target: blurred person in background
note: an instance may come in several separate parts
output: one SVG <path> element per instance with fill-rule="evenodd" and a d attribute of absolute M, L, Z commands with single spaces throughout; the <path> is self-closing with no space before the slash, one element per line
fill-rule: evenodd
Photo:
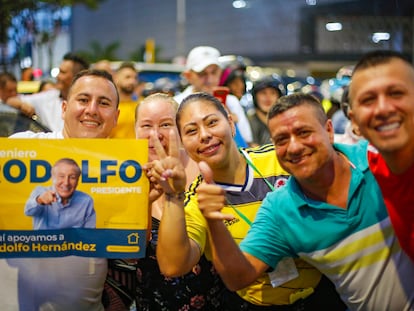
<path fill-rule="evenodd" d="M 62 130 L 63 126 L 62 113 L 62 102 L 67 99 L 69 89 L 73 78 L 78 72 L 89 68 L 89 64 L 84 59 L 77 55 L 72 53 L 68 53 L 63 56 L 63 59 L 59 67 L 59 72 L 56 78 L 56 88 L 47 91 L 29 95 L 10 97 L 6 103 L 20 110 L 27 115 L 31 116 L 35 113 L 39 118 L 41 123 L 47 126 L 50 130 L 55 131 Z M 27 106 L 32 107 L 32 111 L 27 110 Z"/>
<path fill-rule="evenodd" d="M 269 76 L 265 76 L 254 83 L 251 93 L 253 98 L 254 109 L 254 113 L 248 116 L 253 135 L 253 141 L 255 145 L 262 145 L 272 142 L 267 124 L 267 115 L 271 107 L 281 96 L 285 95 L 285 88 L 280 78 L 274 74 Z"/>
<path fill-rule="evenodd" d="M 135 88 L 138 83 L 138 73 L 133 62 L 123 62 L 119 67 L 114 74 L 114 80 L 117 86 L 120 97 L 120 102 L 129 102 L 134 101 L 133 97 Z"/>
<path fill-rule="evenodd" d="M 220 85 L 225 86 L 229 88 L 231 94 L 235 96 L 240 100 L 246 92 L 246 80 L 244 72 L 240 69 L 235 69 L 231 67 L 229 67 L 223 70 L 222 76 L 221 74 Z"/>
<path fill-rule="evenodd" d="M 344 90 L 341 101 L 340 106 L 344 116 L 346 117 L 346 122 L 344 132 L 343 134 L 339 134 L 335 133 L 334 141 L 337 143 L 350 144 L 354 144 L 365 138 L 361 134 L 359 129 L 357 125 L 350 121 L 349 116 L 349 88 L 347 85 Z"/>
<path fill-rule="evenodd" d="M 14 98 L 18 95 L 17 90 L 17 81 L 16 77 L 12 74 L 7 72 L 2 72 L 4 73 L 0 73 L 0 100 L 1 106 L 2 111 L 11 111 L 15 112 L 20 110 L 24 114 L 30 116 L 34 115 L 34 110 L 32 106 L 24 103 L 21 104 L 20 109 L 9 105 L 7 103 L 9 99 Z"/>
<path fill-rule="evenodd" d="M 17 81 L 16 77 L 12 74 L 7 72 L 2 72 L 4 73 L 0 73 L 0 100 L 1 106 L 6 105 L 7 100 L 11 97 L 17 96 Z M 8 106 L 3 108 L 6 109 L 10 108 L 10 110 L 14 110 L 14 109 Z"/>
<path fill-rule="evenodd" d="M 21 81 L 33 81 L 34 79 L 33 68 L 31 67 L 26 67 L 21 70 Z"/>
<path fill-rule="evenodd" d="M 114 72 L 112 68 L 111 63 L 110 61 L 106 59 L 103 59 L 98 61 L 91 66 L 92 68 L 98 70 L 102 70 L 106 71 L 112 75 L 113 77 L 114 73 Z"/>
<path fill-rule="evenodd" d="M 183 77 L 187 80 L 190 85 L 181 93 L 175 96 L 175 100 L 180 104 L 188 95 L 199 92 L 204 92 L 213 95 L 215 89 L 219 86 L 222 73 L 221 63 L 219 62 L 220 53 L 216 48 L 208 46 L 197 46 L 192 49 L 187 56 L 186 65 L 186 70 L 182 73 Z M 234 95 L 230 94 L 226 98 L 225 105 L 231 113 L 238 129 L 245 144 L 252 144 L 252 134 L 249 122 L 243 108 L 240 104 L 239 100 Z"/>
<path fill-rule="evenodd" d="M 348 88 L 350 82 L 353 69 L 353 66 L 342 66 L 338 71 L 335 78 L 331 80 L 331 102 L 334 102 L 334 106 L 340 107 L 332 113 L 331 117 L 335 133 L 338 134 L 345 134 L 346 127 L 349 122 L 348 116 L 344 112 L 341 105 L 342 105 L 343 94 L 344 94 L 346 88 Z"/>
<path fill-rule="evenodd" d="M 39 87 L 38 92 L 48 91 L 49 90 L 54 89 L 56 88 L 56 84 L 53 81 L 49 80 L 42 80 L 40 83 Z"/>
<path fill-rule="evenodd" d="M 114 74 L 114 79 L 120 95 L 120 114 L 117 126 L 113 130 L 110 136 L 112 138 L 135 138 L 135 112 L 138 102 L 134 96 L 136 87 L 138 84 L 138 73 L 133 62 L 123 62 L 119 67 Z"/>
<path fill-rule="evenodd" d="M 27 130 L 40 131 L 47 131 L 48 129 L 42 124 L 36 121 L 37 116 L 33 115 L 34 112 L 33 107 L 27 104 L 23 104 L 19 110 L 5 103 L 10 98 L 15 97 L 17 93 L 17 79 L 13 74 L 5 72 L 0 74 L 0 137 L 8 137 L 14 133 Z M 30 118 L 26 116 L 28 115 L 32 116 Z M 21 113 L 23 109 L 25 113 Z"/>
<path fill-rule="evenodd" d="M 228 67 L 223 71 L 220 82 L 220 85 L 228 87 L 231 94 L 237 97 L 247 116 L 251 111 L 253 106 L 251 93 L 247 91 L 247 84 L 245 71 L 245 67 L 240 66 L 235 68 L 233 67 Z"/>

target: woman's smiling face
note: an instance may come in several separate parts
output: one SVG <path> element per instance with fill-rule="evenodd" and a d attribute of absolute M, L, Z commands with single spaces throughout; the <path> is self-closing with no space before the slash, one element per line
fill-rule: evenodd
<path fill-rule="evenodd" d="M 234 143 L 233 137 L 234 129 L 234 123 L 229 119 L 211 103 L 206 100 L 195 100 L 190 103 L 181 111 L 179 125 L 182 142 L 187 152 L 192 159 L 197 162 L 204 161 L 213 169 L 221 166 L 229 161 L 230 149 Z"/>

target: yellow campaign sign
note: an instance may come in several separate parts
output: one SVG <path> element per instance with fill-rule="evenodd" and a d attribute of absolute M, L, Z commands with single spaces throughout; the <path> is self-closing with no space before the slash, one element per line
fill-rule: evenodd
<path fill-rule="evenodd" d="M 145 250 L 145 238 L 148 225 L 148 201 L 149 183 L 142 169 L 148 158 L 148 140 L 121 139 L 14 139 L 0 138 L 0 258 L 19 257 L 35 257 L 75 255 L 93 257 L 143 257 Z"/>

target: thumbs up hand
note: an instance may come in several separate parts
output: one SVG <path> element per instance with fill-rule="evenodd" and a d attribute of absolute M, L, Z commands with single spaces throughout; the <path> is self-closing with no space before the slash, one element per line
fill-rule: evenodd
<path fill-rule="evenodd" d="M 200 173 L 202 174 L 204 181 L 196 190 L 197 194 L 199 208 L 201 212 L 207 220 L 230 220 L 234 219 L 234 216 L 229 214 L 223 214 L 221 211 L 224 206 L 228 205 L 224 190 L 219 186 L 214 183 L 213 178 L 213 173 L 211 169 L 206 162 L 200 162 L 199 165 Z"/>

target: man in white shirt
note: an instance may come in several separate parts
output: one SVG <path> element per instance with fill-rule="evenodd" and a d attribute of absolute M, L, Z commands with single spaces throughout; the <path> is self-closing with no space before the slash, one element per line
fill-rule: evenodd
<path fill-rule="evenodd" d="M 53 258 L 23 258 L 0 260 L 0 311 L 37 311 L 41 310 L 78 311 L 103 311 L 104 307 L 101 302 L 102 294 L 107 272 L 107 260 L 103 258 L 91 258 L 72 256 Z M 11 138 L 44 138 L 48 139 L 59 138 L 107 138 L 117 122 L 119 114 L 119 96 L 115 85 L 110 75 L 103 71 L 88 70 L 82 72 L 75 77 L 65 100 L 62 104 L 62 118 L 64 122 L 63 130 L 47 133 L 22 132 L 12 135 Z"/>
<path fill-rule="evenodd" d="M 77 55 L 72 53 L 66 53 L 59 67 L 59 73 L 57 77 L 56 88 L 47 91 L 29 95 L 11 97 L 7 100 L 7 104 L 21 110 L 28 115 L 33 114 L 33 110 L 28 112 L 27 105 L 32 106 L 35 114 L 39 117 L 41 123 L 48 127 L 51 131 L 60 131 L 63 127 L 63 121 L 61 117 L 62 111 L 62 101 L 66 100 L 73 77 L 80 71 L 88 68 L 90 66 L 87 62 Z"/>
<path fill-rule="evenodd" d="M 186 65 L 186 69 L 182 74 L 184 77 L 190 84 L 183 92 L 175 96 L 174 99 L 180 104 L 184 98 L 193 93 L 202 92 L 213 94 L 214 89 L 219 85 L 222 72 L 221 65 L 219 61 L 220 53 L 216 48 L 208 46 L 197 46 L 190 51 L 187 57 Z M 230 94 L 227 96 L 225 104 L 233 115 L 237 118 L 236 123 L 242 137 L 247 144 L 252 143 L 252 132 L 243 108 L 240 104 L 238 98 Z"/>

